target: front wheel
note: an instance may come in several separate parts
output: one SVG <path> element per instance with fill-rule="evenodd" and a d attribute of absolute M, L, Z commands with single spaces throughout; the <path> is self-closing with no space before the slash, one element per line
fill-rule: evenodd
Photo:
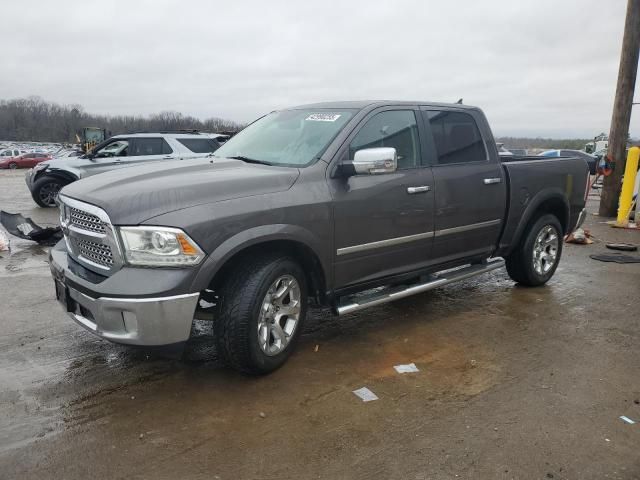
<path fill-rule="evenodd" d="M 32 190 L 32 197 L 37 204 L 42 207 L 55 207 L 58 194 L 62 187 L 68 183 L 58 178 L 46 176 L 38 179 L 34 184 Z"/>
<path fill-rule="evenodd" d="M 539 286 L 545 284 L 554 274 L 561 257 L 563 244 L 562 228 L 557 217 L 551 214 L 545 214 L 533 221 L 526 229 L 519 244 L 511 254 L 505 258 L 507 271 L 511 278 L 522 285 L 531 286 Z"/>
<path fill-rule="evenodd" d="M 18 167 L 17 163 L 13 162 L 10 162 L 8 166 L 8 168 L 13 170 L 18 168 Z"/>
<path fill-rule="evenodd" d="M 219 352 L 229 365 L 238 370 L 250 374 L 266 374 L 278 368 L 287 360 L 294 348 L 300 335 L 307 308 L 307 288 L 304 273 L 298 264 L 291 258 L 281 255 L 270 255 L 263 258 L 255 257 L 250 258 L 233 269 L 232 274 L 221 290 L 221 304 L 218 317 L 214 321 L 214 332 Z"/>

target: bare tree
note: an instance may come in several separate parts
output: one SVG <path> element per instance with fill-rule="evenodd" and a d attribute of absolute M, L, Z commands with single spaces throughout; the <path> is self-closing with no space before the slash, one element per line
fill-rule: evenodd
<path fill-rule="evenodd" d="M 93 115 L 85 112 L 81 105 L 62 105 L 46 101 L 39 97 L 33 97 L 5 100 L 0 100 L 0 140 L 55 142 L 75 142 L 75 137 L 82 127 L 96 127 L 105 128 L 110 135 L 143 131 L 190 129 L 213 132 L 224 131 L 238 131 L 244 126 L 235 122 L 214 117 L 203 120 L 190 116 L 186 116 L 179 112 L 165 111 L 147 117 L 118 115 L 113 116 Z"/>

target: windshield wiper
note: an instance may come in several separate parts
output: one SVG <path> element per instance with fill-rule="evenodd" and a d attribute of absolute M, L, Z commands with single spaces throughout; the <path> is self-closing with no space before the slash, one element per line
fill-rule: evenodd
<path fill-rule="evenodd" d="M 251 158 L 241 155 L 237 155 L 235 156 L 226 157 L 226 158 L 235 159 L 243 161 L 247 163 L 258 164 L 272 166 L 273 164 L 269 162 L 261 160 Z"/>

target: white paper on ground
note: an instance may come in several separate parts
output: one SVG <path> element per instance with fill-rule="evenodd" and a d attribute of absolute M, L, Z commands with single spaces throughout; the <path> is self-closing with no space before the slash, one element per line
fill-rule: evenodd
<path fill-rule="evenodd" d="M 8 237 L 4 232 L 3 230 L 0 230 L 0 251 L 8 251 L 10 247 L 10 241 Z"/>
<path fill-rule="evenodd" d="M 629 424 L 635 424 L 636 422 L 629 418 L 623 415 L 619 417 L 620 419 Z"/>
<path fill-rule="evenodd" d="M 378 398 L 372 391 L 365 387 L 361 388 L 353 391 L 354 394 L 360 398 L 365 402 L 374 401 L 374 400 L 378 400 Z"/>
<path fill-rule="evenodd" d="M 416 367 L 415 363 L 409 363 L 411 364 L 398 365 L 394 366 L 394 369 L 399 373 L 410 373 L 419 372 L 418 368 Z"/>

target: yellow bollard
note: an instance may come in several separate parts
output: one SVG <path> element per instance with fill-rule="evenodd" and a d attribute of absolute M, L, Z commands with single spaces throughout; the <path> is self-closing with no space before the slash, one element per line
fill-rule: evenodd
<path fill-rule="evenodd" d="M 627 227 L 629 223 L 629 219 L 632 203 L 636 177 L 640 155 L 640 147 L 633 147 L 629 149 L 624 175 L 624 178 L 619 201 L 619 205 L 616 226 L 623 227 Z"/>

